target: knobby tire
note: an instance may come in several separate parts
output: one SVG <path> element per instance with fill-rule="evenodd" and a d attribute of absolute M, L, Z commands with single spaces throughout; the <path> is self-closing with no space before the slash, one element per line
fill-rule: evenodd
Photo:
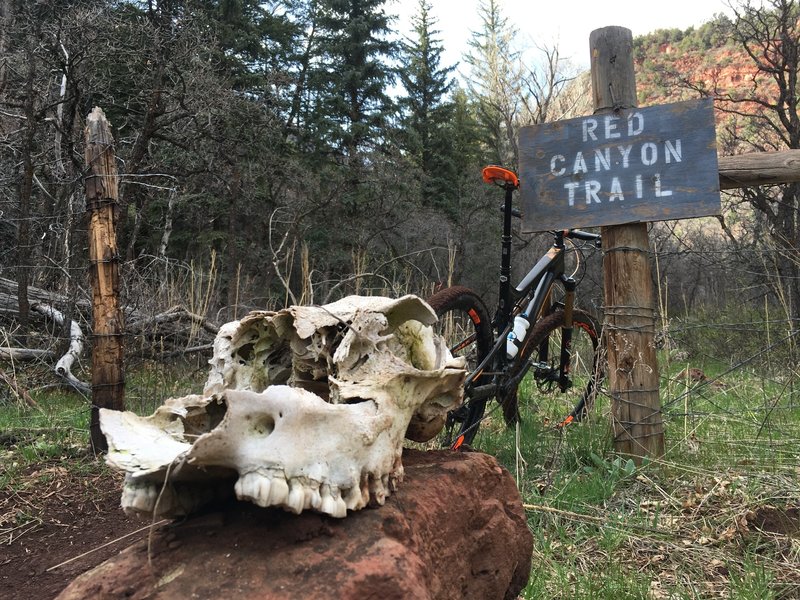
<path fill-rule="evenodd" d="M 489 312 L 481 298 L 474 291 L 462 286 L 453 286 L 439 291 L 427 300 L 439 318 L 437 332 L 444 337 L 454 356 L 466 356 L 468 373 L 472 373 L 488 354 L 494 342 Z M 440 445 L 449 446 L 459 435 L 464 434 L 463 443 L 470 444 L 477 432 L 479 423 L 484 413 L 486 400 L 471 402 L 465 397 L 465 404 L 449 414 L 443 432 L 440 436 Z M 479 377 L 473 382 L 478 383 Z"/>
<path fill-rule="evenodd" d="M 563 413 L 558 416 L 560 423 L 579 421 L 592 409 L 597 392 L 605 374 L 600 358 L 599 347 L 599 328 L 593 317 L 583 311 L 575 309 L 573 315 L 573 364 L 577 358 L 578 345 L 574 340 L 580 340 L 580 336 L 586 336 L 591 346 L 591 364 L 583 365 L 586 382 L 582 387 L 580 397 L 575 406 L 566 406 Z M 540 346 L 552 336 L 560 334 L 564 319 L 564 310 L 557 309 L 534 324 L 526 337 L 515 368 L 510 370 L 508 379 L 513 382 L 530 360 L 536 360 Z M 519 380 L 509 389 L 502 400 L 503 410 L 507 423 L 512 424 L 520 417 L 517 389 L 519 384 Z M 548 357 L 557 364 L 559 357 L 558 354 Z M 560 395 L 560 390 L 549 390 L 551 394 Z M 558 351 L 560 343 L 553 349 Z M 577 376 L 573 370 L 573 377 Z"/>

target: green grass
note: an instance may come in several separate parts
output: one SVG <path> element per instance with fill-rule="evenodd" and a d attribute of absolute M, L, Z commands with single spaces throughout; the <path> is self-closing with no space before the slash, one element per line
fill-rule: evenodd
<path fill-rule="evenodd" d="M 506 429 L 498 416 L 492 415 L 473 445 L 496 456 L 517 479 L 534 537 L 533 570 L 523 598 L 800 598 L 800 544 L 796 542 L 797 531 L 759 531 L 757 525 L 760 511 L 800 507 L 800 401 L 793 386 L 793 372 L 769 371 L 762 365 L 731 369 L 731 363 L 710 360 L 677 362 L 661 357 L 661 393 L 665 414 L 667 449 L 665 456 L 637 468 L 631 461 L 612 452 L 608 402 L 601 402 L 589 420 L 556 433 L 551 425 L 555 418 L 536 412 L 547 404 L 531 389 L 524 389 L 530 400 L 518 432 Z M 701 369 L 706 378 L 694 382 L 678 375 L 688 367 Z"/>
<path fill-rule="evenodd" d="M 710 359 L 677 361 L 664 354 L 660 361 L 662 400 L 665 411 L 667 450 L 664 457 L 639 467 L 612 452 L 608 399 L 602 399 L 589 419 L 556 432 L 557 412 L 531 386 L 522 387 L 523 421 L 518 430 L 506 428 L 498 411 L 491 414 L 478 433 L 474 446 L 498 457 L 517 480 L 534 539 L 533 568 L 523 598 L 738 598 L 747 599 L 800 597 L 800 550 L 796 535 L 757 530 L 755 518 L 765 510 L 778 510 L 800 505 L 800 406 L 792 373 L 753 364 L 731 370 L 731 362 Z M 6 437 L 0 448 L 0 489 L 14 489 L 18 475 L 55 461 L 75 473 L 99 467 L 87 459 L 89 404 L 71 393 L 48 391 L 32 394 L 40 409 L 30 409 L 9 401 L 0 405 L 0 429 Z M 166 398 L 200 390 L 206 373 L 205 365 L 165 366 L 150 364 L 131 369 L 126 376 L 128 408 L 147 415 Z M 708 379 L 695 382 L 677 376 L 688 366 L 701 369 Z"/>
<path fill-rule="evenodd" d="M 50 388 L 39 390 L 33 388 L 30 393 L 38 407 L 31 408 L 15 400 L 12 396 L 0 397 L 0 489 L 14 486 L 23 472 L 41 464 L 57 461 L 80 473 L 88 464 L 90 409 L 89 401 L 76 393 Z M 207 370 L 205 366 L 176 363 L 169 365 L 145 362 L 128 371 L 126 378 L 126 408 L 142 415 L 150 414 L 169 397 L 176 397 L 201 391 Z M 20 384 L 25 388 L 43 375 L 32 371 Z"/>
<path fill-rule="evenodd" d="M 150 361 L 145 361 L 129 371 L 126 376 L 126 405 L 128 409 L 141 415 L 150 414 L 168 398 L 175 397 L 181 397 L 189 394 L 201 392 L 208 373 L 208 365 L 205 361 L 195 362 L 186 362 L 180 361 L 167 364 Z"/>
<path fill-rule="evenodd" d="M 0 489 L 13 485 L 20 472 L 32 465 L 58 460 L 78 459 L 85 455 L 88 447 L 89 409 L 88 403 L 75 394 L 49 393 L 32 395 L 39 406 L 36 410 L 15 404 L 0 405 L 0 482 Z"/>

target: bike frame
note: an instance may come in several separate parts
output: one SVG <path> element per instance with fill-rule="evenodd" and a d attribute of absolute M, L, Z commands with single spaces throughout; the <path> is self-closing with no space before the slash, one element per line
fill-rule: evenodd
<path fill-rule="evenodd" d="M 513 193 L 520 183 L 511 173 L 495 178 L 485 175 L 485 181 L 499 183 L 505 190 L 500 272 L 498 294 L 498 306 L 493 321 L 493 328 L 496 333 L 495 344 L 485 358 L 466 379 L 465 386 L 472 399 L 487 399 L 500 391 L 497 381 L 473 387 L 473 383 L 487 376 L 503 373 L 515 359 L 508 359 L 505 352 L 506 339 L 513 327 L 513 318 L 520 312 L 530 316 L 531 328 L 548 308 L 552 289 L 556 281 L 560 281 L 565 288 L 564 312 L 557 382 L 561 391 L 566 391 L 570 385 L 569 376 L 575 291 L 577 283 L 572 277 L 565 274 L 565 237 L 589 241 L 598 241 L 600 236 L 578 230 L 554 231 L 554 243 L 515 287 L 511 287 L 512 231 L 511 218 L 520 214 L 512 208 Z M 530 367 L 530 360 L 505 387 L 517 385 Z M 547 344 L 543 343 L 539 350 L 539 365 L 548 362 Z"/>
<path fill-rule="evenodd" d="M 493 323 L 496 333 L 496 342 L 486 357 L 465 382 L 466 387 L 482 375 L 486 375 L 485 370 L 487 366 L 493 365 L 496 372 L 502 372 L 509 363 L 504 351 L 506 339 L 513 326 L 513 317 L 522 312 L 531 316 L 531 327 L 541 314 L 555 282 L 559 280 L 563 283 L 567 292 L 565 299 L 565 315 L 564 332 L 561 357 L 561 371 L 566 373 L 560 376 L 560 380 L 565 380 L 569 367 L 569 344 L 572 326 L 571 317 L 574 300 L 575 280 L 564 274 L 565 232 L 561 231 L 555 233 L 553 246 L 537 262 L 513 290 L 510 284 L 511 238 L 511 215 L 510 206 L 507 201 L 505 209 L 503 244 L 501 259 L 498 308 Z M 547 360 L 546 351 L 544 356 L 540 355 L 540 361 Z"/>
<path fill-rule="evenodd" d="M 456 449 L 463 443 L 466 433 L 478 425 L 484 415 L 485 403 L 495 396 L 501 404 L 510 392 L 514 391 L 532 366 L 536 366 L 536 381 L 557 383 L 559 390 L 565 393 L 571 386 L 570 374 L 574 300 L 577 283 L 573 277 L 565 274 L 566 238 L 593 242 L 600 248 L 600 236 L 575 229 L 554 232 L 554 243 L 515 287 L 511 288 L 512 216 L 522 216 L 512 208 L 513 191 L 519 188 L 519 178 L 512 172 L 497 166 L 488 166 L 483 171 L 483 181 L 501 186 L 505 192 L 500 272 L 497 309 L 491 323 L 492 331 L 496 335 L 494 344 L 485 357 L 467 377 L 464 384 L 465 394 L 470 401 L 461 406 L 469 412 L 461 420 L 473 424 L 466 430 L 462 430 L 451 448 Z M 537 363 L 531 358 L 533 354 L 526 346 L 533 338 L 529 333 L 550 309 L 552 288 L 559 280 L 564 287 L 563 318 L 561 325 L 561 343 L 557 370 L 550 365 L 548 353 L 549 344 L 546 338 L 540 342 Z M 511 359 L 507 355 L 507 342 L 514 327 L 514 318 L 520 314 L 527 315 L 530 324 L 519 351 Z M 462 349 L 477 339 L 476 332 L 459 343 Z M 575 417 L 571 414 L 563 423 L 570 423 Z"/>

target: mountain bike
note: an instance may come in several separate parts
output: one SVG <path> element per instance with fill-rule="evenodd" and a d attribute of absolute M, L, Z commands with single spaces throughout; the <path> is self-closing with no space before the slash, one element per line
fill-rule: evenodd
<path fill-rule="evenodd" d="M 481 172 L 484 182 L 497 185 L 505 190 L 498 303 L 493 319 L 480 295 L 465 287 L 455 286 L 442 289 L 427 300 L 439 317 L 438 333 L 444 336 L 453 355 L 466 357 L 468 374 L 466 379 L 463 405 L 448 414 L 443 432 L 439 438 L 442 444 L 456 449 L 465 444 L 471 444 L 486 415 L 487 404 L 494 399 L 498 404 L 491 411 L 501 408 L 506 423 L 510 425 L 520 420 L 519 389 L 527 374 L 531 374 L 529 387 L 535 388 L 540 410 L 549 397 L 545 419 L 555 427 L 560 428 L 583 418 L 591 409 L 604 374 L 599 353 L 599 326 L 588 313 L 575 308 L 577 281 L 574 276 L 578 272 L 565 273 L 565 256 L 574 250 L 580 259 L 586 246 L 600 248 L 600 235 L 575 229 L 552 232 L 553 244 L 514 288 L 511 284 L 512 218 L 522 216 L 513 206 L 513 192 L 519 188 L 519 179 L 513 171 L 490 165 Z"/>

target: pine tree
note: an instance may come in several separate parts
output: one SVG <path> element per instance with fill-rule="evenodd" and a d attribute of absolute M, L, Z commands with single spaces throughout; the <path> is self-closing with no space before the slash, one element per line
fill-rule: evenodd
<path fill-rule="evenodd" d="M 404 148 L 414 163 L 421 170 L 422 180 L 423 200 L 435 205 L 445 205 L 454 192 L 454 184 L 459 172 L 453 158 L 453 144 L 447 128 L 454 114 L 454 105 L 447 97 L 453 85 L 451 75 L 455 66 L 441 67 L 443 49 L 440 40 L 436 39 L 435 22 L 430 14 L 431 6 L 428 0 L 419 0 L 418 12 L 413 18 L 414 38 L 402 43 L 402 63 L 404 67 L 400 71 L 400 78 L 406 93 L 400 102 L 403 110 L 403 119 L 402 139 Z"/>
<path fill-rule="evenodd" d="M 481 30 L 474 32 L 469 42 L 470 50 L 465 60 L 471 67 L 468 88 L 478 105 L 478 119 L 480 123 L 487 161 L 516 169 L 518 162 L 518 152 L 516 138 L 517 123 L 522 106 L 522 73 L 518 52 L 514 51 L 512 43 L 517 31 L 501 13 L 497 0 L 481 0 L 479 11 L 482 22 Z"/>
<path fill-rule="evenodd" d="M 317 132 L 334 152 L 341 154 L 352 163 L 359 163 L 364 152 L 381 145 L 393 104 L 386 92 L 392 81 L 391 70 L 387 62 L 396 55 L 396 44 L 385 37 L 390 32 L 389 19 L 383 8 L 385 0 L 320 0 L 317 23 L 319 44 L 312 81 L 314 96 L 313 102 Z"/>
<path fill-rule="evenodd" d="M 451 95 L 452 109 L 452 117 L 446 126 L 446 134 L 450 144 L 452 168 L 462 181 L 466 175 L 469 180 L 474 180 L 483 164 L 483 158 L 480 151 L 480 126 L 478 122 L 475 108 L 471 102 L 467 93 L 462 87 L 456 87 Z"/>

